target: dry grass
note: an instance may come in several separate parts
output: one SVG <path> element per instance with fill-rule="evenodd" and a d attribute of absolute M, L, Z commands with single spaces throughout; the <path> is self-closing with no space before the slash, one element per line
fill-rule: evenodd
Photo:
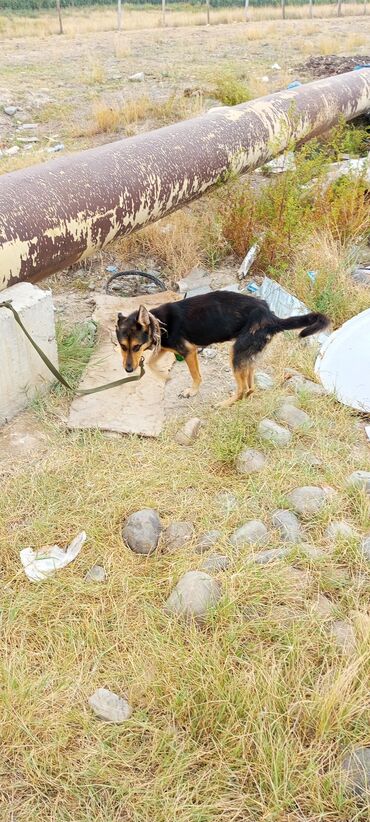
<path fill-rule="evenodd" d="M 356 467 L 369 468 L 370 463 L 353 457 L 358 434 L 350 413 L 329 399 L 301 398 L 313 421 L 313 428 L 283 451 L 267 449 L 268 468 L 256 476 L 240 477 L 231 465 L 241 445 L 257 445 L 256 422 L 273 414 L 286 389 L 278 387 L 222 414 L 209 409 L 200 438 L 190 450 L 175 444 L 170 427 L 158 441 L 141 441 L 134 437 L 112 441 L 97 433 L 70 434 L 56 423 L 67 402 L 59 395 L 37 406 L 48 436 L 48 454 L 19 470 L 13 463 L 3 477 L 0 501 L 0 541 L 2 561 L 2 640 L 0 707 L 3 762 L 1 818 L 27 822 L 141 822 L 145 820 L 187 822 L 226 822 L 285 821 L 366 822 L 368 811 L 344 795 L 338 781 L 340 760 L 346 748 L 369 741 L 369 650 L 366 624 L 370 591 L 356 544 L 332 551 L 323 535 L 329 517 L 345 517 L 362 532 L 370 527 L 369 512 L 361 495 L 347 493 L 344 477 Z M 222 531 L 221 549 L 232 557 L 232 567 L 222 575 L 223 598 L 203 631 L 168 618 L 162 608 L 172 586 L 187 569 L 200 567 L 202 560 L 190 546 L 171 555 L 157 554 L 148 559 L 133 554 L 121 543 L 120 528 L 124 517 L 143 506 L 156 506 L 165 525 L 174 519 L 193 519 L 197 533 L 216 527 Z M 233 552 L 226 537 L 244 521 L 259 516 L 269 525 L 271 514 L 296 484 L 326 484 L 334 485 L 339 494 L 329 511 L 306 526 L 306 541 L 324 548 L 324 558 L 311 564 L 297 548 L 288 560 L 271 568 L 247 565 L 249 550 Z M 35 585 L 25 579 L 17 554 L 24 545 L 65 544 L 83 527 L 90 538 L 75 562 L 46 583 Z M 350 659 L 339 653 L 330 636 L 330 625 L 316 617 L 312 606 L 319 592 L 326 594 L 335 605 L 335 617 L 350 620 L 356 627 L 359 647 Z M 93 717 L 87 705 L 87 697 L 101 685 L 128 696 L 134 710 L 132 718 L 123 726 L 106 725 Z M 300 367 L 309 375 L 313 364 L 306 347 L 279 339 L 267 356 L 279 382 L 284 366 Z M 216 494 L 226 488 L 236 495 L 239 506 L 228 516 L 221 513 Z M 94 562 L 104 565 L 108 576 L 105 584 L 85 584 L 84 575 Z M 302 451 L 321 457 L 323 468 L 310 468 L 302 458 Z M 310 573 L 304 583 L 289 571 L 291 564 Z M 278 535 L 271 531 L 269 546 L 279 545 Z"/>

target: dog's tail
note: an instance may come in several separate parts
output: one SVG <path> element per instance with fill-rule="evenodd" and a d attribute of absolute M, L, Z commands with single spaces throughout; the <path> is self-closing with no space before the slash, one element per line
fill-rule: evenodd
<path fill-rule="evenodd" d="M 322 331 L 329 327 L 330 321 L 326 315 L 319 313 L 314 312 L 303 315 L 295 316 L 284 319 L 275 317 L 272 326 L 272 333 L 277 333 L 288 330 L 303 329 L 299 336 L 303 338 Z"/>

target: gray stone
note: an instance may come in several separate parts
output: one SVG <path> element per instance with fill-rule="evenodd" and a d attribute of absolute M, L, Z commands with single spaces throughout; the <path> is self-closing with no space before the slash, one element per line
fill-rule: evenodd
<path fill-rule="evenodd" d="M 279 530 L 280 535 L 284 542 L 293 543 L 298 543 L 301 539 L 301 525 L 296 515 L 290 511 L 281 509 L 275 511 L 272 515 L 272 525 Z"/>
<path fill-rule="evenodd" d="M 213 359 L 217 356 L 217 352 L 215 348 L 207 347 L 209 348 L 204 348 L 201 353 L 201 355 L 204 359 L 209 360 Z"/>
<path fill-rule="evenodd" d="M 316 561 L 321 560 L 327 558 L 325 552 L 320 549 L 310 545 L 301 545 L 301 549 L 307 558 L 312 561 Z"/>
<path fill-rule="evenodd" d="M 255 383 L 258 388 L 262 390 L 268 390 L 273 388 L 275 384 L 273 378 L 268 374 L 264 372 L 258 371 L 255 374 Z"/>
<path fill-rule="evenodd" d="M 338 620 L 333 623 L 332 628 L 332 635 L 338 647 L 346 654 L 351 655 L 356 649 L 356 636 L 352 625 L 344 621 Z"/>
<path fill-rule="evenodd" d="M 18 137 L 18 142 L 22 144 L 26 144 L 26 148 L 28 144 L 34 144 L 39 142 L 39 138 L 38 137 L 29 135 L 30 136 L 22 137 Z"/>
<path fill-rule="evenodd" d="M 269 419 L 263 419 L 258 426 L 258 432 L 261 438 L 266 441 L 279 446 L 287 446 L 291 440 L 292 436 L 288 430 Z"/>
<path fill-rule="evenodd" d="M 359 797 L 370 798 L 370 747 L 360 747 L 348 753 L 343 758 L 341 767 L 346 788 Z"/>
<path fill-rule="evenodd" d="M 260 520 L 253 520 L 246 523 L 235 531 L 230 538 L 232 545 L 236 548 L 240 548 L 246 545 L 249 545 L 265 543 L 268 537 L 268 532 L 266 527 Z"/>
<path fill-rule="evenodd" d="M 180 293 L 186 293 L 192 290 L 199 288 L 205 287 L 209 288 L 211 283 L 209 274 L 204 270 L 200 268 L 193 268 L 186 277 L 178 281 L 177 285 Z"/>
<path fill-rule="evenodd" d="M 357 536 L 356 532 L 349 523 L 343 520 L 341 521 L 334 521 L 330 523 L 325 532 L 325 537 L 329 540 L 334 541 L 338 539 L 347 539 L 347 540 L 355 538 Z"/>
<path fill-rule="evenodd" d="M 314 602 L 312 602 L 312 609 L 315 614 L 321 619 L 327 619 L 331 618 L 333 613 L 334 607 L 333 603 L 323 594 L 319 594 Z"/>
<path fill-rule="evenodd" d="M 187 446 L 194 442 L 198 435 L 203 421 L 199 418 L 195 417 L 188 420 L 184 425 L 177 433 L 175 437 L 176 440 L 179 444 Z"/>
<path fill-rule="evenodd" d="M 56 153 L 61 151 L 64 150 L 64 144 L 62 143 L 58 143 L 48 148 L 45 150 L 49 153 Z"/>
<path fill-rule="evenodd" d="M 249 561 L 253 562 L 256 564 L 263 565 L 284 559 L 289 553 L 289 548 L 277 548 L 259 552 L 250 557 Z"/>
<path fill-rule="evenodd" d="M 3 109 L 5 114 L 6 114 L 9 116 L 14 116 L 17 112 L 19 110 L 17 106 L 11 105 L 9 106 L 5 106 Z"/>
<path fill-rule="evenodd" d="M 166 552 L 171 553 L 184 547 L 194 536 L 194 526 L 192 522 L 186 521 L 174 521 L 165 530 L 163 534 L 163 545 Z"/>
<path fill-rule="evenodd" d="M 282 422 L 289 426 L 293 431 L 297 431 L 306 429 L 312 425 L 312 422 L 308 414 L 293 404 L 288 402 L 284 402 L 277 412 L 276 415 L 280 422 Z"/>
<path fill-rule="evenodd" d="M 208 532 L 207 532 L 200 536 L 197 541 L 194 548 L 195 552 L 202 554 L 203 553 L 211 549 L 217 543 L 221 536 L 221 532 L 218 530 L 213 530 Z"/>
<path fill-rule="evenodd" d="M 200 624 L 204 622 L 210 609 L 216 606 L 221 597 L 221 589 L 219 583 L 203 571 L 189 571 L 181 578 L 167 600 L 165 605 L 165 609 L 167 613 L 184 617 L 187 619 L 193 619 Z"/>
<path fill-rule="evenodd" d="M 7 156 L 13 156 L 19 152 L 20 151 L 20 147 L 16 145 L 4 150 L 4 154 Z"/>
<path fill-rule="evenodd" d="M 132 709 L 126 699 L 117 695 L 106 688 L 99 688 L 88 698 L 88 704 L 98 718 L 108 722 L 119 724 L 129 719 L 132 713 Z"/>
<path fill-rule="evenodd" d="M 262 470 L 266 464 L 266 458 L 262 453 L 254 449 L 250 449 L 246 448 L 237 456 L 235 466 L 238 473 L 243 474 L 251 474 Z"/>
<path fill-rule="evenodd" d="M 138 72 L 134 74 L 129 76 L 128 79 L 131 82 L 143 82 L 144 80 L 144 72 Z"/>
<path fill-rule="evenodd" d="M 323 386 L 310 380 L 305 378 L 302 374 L 294 374 L 288 377 L 286 383 L 289 388 L 292 388 L 297 391 L 303 391 L 307 393 L 321 396 L 327 394 Z"/>
<path fill-rule="evenodd" d="M 352 273 L 352 277 L 356 283 L 366 286 L 370 286 L 370 268 L 356 268 Z"/>
<path fill-rule="evenodd" d="M 211 288 L 209 286 L 203 285 L 191 289 L 186 292 L 186 297 L 189 298 L 202 295 L 207 294 L 211 292 Z"/>
<path fill-rule="evenodd" d="M 157 547 L 161 530 L 161 525 L 158 513 L 153 509 L 144 509 L 131 514 L 123 525 L 122 535 L 123 539 L 134 552 L 141 554 L 149 555 L 155 551 Z"/>
<path fill-rule="evenodd" d="M 230 559 L 225 555 L 217 554 L 209 555 L 204 561 L 201 566 L 201 570 L 211 574 L 219 572 L 225 570 L 229 567 L 230 563 Z"/>
<path fill-rule="evenodd" d="M 106 581 L 106 573 L 103 567 L 98 565 L 94 565 L 85 575 L 85 582 L 98 582 L 100 583 Z"/>
<path fill-rule="evenodd" d="M 370 472 L 361 470 L 357 470 L 352 473 L 348 478 L 347 483 L 350 486 L 355 486 L 361 488 L 368 494 L 370 494 Z"/>
<path fill-rule="evenodd" d="M 325 492 L 323 488 L 315 486 L 303 486 L 295 489 L 288 495 L 287 499 L 297 513 L 306 516 L 312 516 L 320 512 L 327 502 L 328 495 Z"/>
<path fill-rule="evenodd" d="M 229 515 L 237 506 L 237 498 L 231 492 L 227 491 L 223 491 L 216 494 L 215 500 L 219 508 L 221 513 L 225 515 Z"/>
<path fill-rule="evenodd" d="M 361 543 L 361 547 L 362 553 L 365 559 L 370 562 L 370 534 L 366 536 L 365 537 Z"/>
<path fill-rule="evenodd" d="M 38 128 L 38 124 L 36 123 L 24 123 L 20 125 L 17 130 L 20 131 L 32 130 L 36 130 Z"/>

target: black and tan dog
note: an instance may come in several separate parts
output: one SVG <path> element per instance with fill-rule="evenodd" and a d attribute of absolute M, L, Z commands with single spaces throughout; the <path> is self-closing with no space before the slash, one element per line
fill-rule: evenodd
<path fill-rule="evenodd" d="M 197 348 L 233 340 L 231 360 L 236 382 L 236 391 L 233 397 L 220 404 L 226 408 L 254 391 L 254 365 L 256 358 L 276 333 L 292 329 L 302 329 L 300 336 L 305 337 L 323 330 L 329 325 L 329 320 L 324 314 L 314 313 L 282 319 L 278 318 L 269 308 L 266 302 L 257 298 L 226 291 L 217 291 L 176 302 L 165 303 L 149 312 L 143 305 L 127 317 L 119 313 L 116 329 L 117 338 L 120 345 L 125 370 L 130 373 L 137 369 L 144 350 L 153 349 L 153 354 L 149 364 L 153 367 L 162 353 L 171 351 L 184 357 L 193 381 L 192 387 L 183 392 L 183 396 L 192 397 L 198 392 L 201 382 L 197 352 Z"/>

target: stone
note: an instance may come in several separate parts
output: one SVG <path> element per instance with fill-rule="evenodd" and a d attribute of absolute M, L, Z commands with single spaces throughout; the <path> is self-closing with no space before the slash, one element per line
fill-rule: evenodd
<path fill-rule="evenodd" d="M 258 388 L 262 390 L 268 390 L 273 388 L 275 384 L 273 378 L 268 374 L 264 372 L 258 371 L 255 374 L 255 383 Z"/>
<path fill-rule="evenodd" d="M 38 128 L 38 124 L 36 123 L 27 123 L 27 122 L 20 125 L 19 124 L 18 131 L 34 130 Z"/>
<path fill-rule="evenodd" d="M 210 277 L 208 273 L 204 270 L 200 268 L 193 268 L 186 277 L 180 280 L 177 284 L 179 291 L 184 294 L 192 290 L 203 287 L 208 288 L 210 287 Z"/>
<path fill-rule="evenodd" d="M 341 521 L 334 521 L 329 524 L 325 531 L 325 536 L 328 540 L 333 541 L 340 539 L 347 540 L 355 538 L 357 536 L 356 532 L 349 523 L 343 520 Z"/>
<path fill-rule="evenodd" d="M 300 431 L 308 428 L 313 424 L 308 414 L 303 410 L 288 402 L 284 402 L 280 407 L 276 413 L 276 415 L 279 421 L 285 423 L 288 427 L 294 431 Z"/>
<path fill-rule="evenodd" d="M 85 582 L 97 582 L 101 583 L 106 581 L 106 573 L 103 567 L 98 565 L 94 565 L 85 575 Z"/>
<path fill-rule="evenodd" d="M 352 654 L 356 649 L 356 636 L 352 625 L 345 621 L 337 620 L 332 624 L 332 635 L 339 649 L 348 655 Z"/>
<path fill-rule="evenodd" d="M 344 757 L 342 761 L 341 768 L 346 788 L 359 797 L 370 798 L 370 747 L 359 747 L 348 753 Z"/>
<path fill-rule="evenodd" d="M 4 154 L 7 156 L 13 156 L 17 154 L 20 150 L 20 147 L 17 145 L 15 145 L 7 149 L 5 149 Z"/>
<path fill-rule="evenodd" d="M 263 419 L 258 426 L 258 432 L 261 438 L 266 441 L 278 446 L 284 446 L 288 445 L 292 437 L 290 431 L 269 419 Z"/>
<path fill-rule="evenodd" d="M 301 549 L 305 556 L 311 561 L 317 561 L 327 558 L 325 552 L 320 549 L 310 545 L 301 545 Z"/>
<path fill-rule="evenodd" d="M 311 603 L 311 607 L 313 612 L 321 619 L 327 619 L 331 618 L 334 608 L 333 604 L 326 596 L 322 594 L 318 594 L 317 599 Z"/>
<path fill-rule="evenodd" d="M 144 80 L 144 72 L 138 72 L 129 76 L 128 79 L 131 82 L 143 82 Z"/>
<path fill-rule="evenodd" d="M 194 536 L 194 526 L 192 522 L 186 521 L 175 521 L 168 526 L 163 533 L 163 545 L 166 552 L 171 553 L 184 547 Z"/>
<path fill-rule="evenodd" d="M 221 532 L 218 530 L 213 530 L 203 534 L 198 538 L 196 543 L 194 547 L 195 552 L 201 554 L 211 549 L 217 543 L 221 536 Z"/>
<path fill-rule="evenodd" d="M 62 143 L 58 143 L 54 145 L 47 148 L 46 151 L 49 153 L 56 153 L 61 151 L 64 150 L 64 144 Z"/>
<path fill-rule="evenodd" d="M 37 395 L 46 393 L 55 379 L 38 354 L 31 346 L 25 335 L 16 323 L 11 311 L 6 308 L 0 308 L 0 426 L 8 422 L 20 411 L 27 407 Z M 0 301 L 11 301 L 28 331 L 56 367 L 58 363 L 54 310 L 51 291 L 23 282 L 4 289 L 1 293 Z M 0 288 L 2 274 L 0 269 Z"/>
<path fill-rule="evenodd" d="M 205 620 L 210 609 L 215 608 L 221 597 L 221 589 L 219 583 L 206 573 L 202 571 L 189 571 L 181 578 L 170 595 L 165 604 L 165 610 L 168 614 L 172 614 L 183 617 L 190 620 L 194 619 L 197 623 L 202 624 Z"/>
<path fill-rule="evenodd" d="M 308 379 L 302 375 L 297 373 L 287 377 L 286 384 L 289 388 L 292 388 L 296 391 L 303 391 L 306 393 L 321 396 L 327 393 L 323 386 Z"/>
<path fill-rule="evenodd" d="M 267 527 L 259 520 L 253 520 L 244 524 L 233 533 L 230 538 L 231 544 L 236 548 L 241 548 L 247 545 L 260 544 L 266 542 L 268 535 Z"/>
<path fill-rule="evenodd" d="M 262 453 L 254 449 L 250 449 L 246 448 L 237 456 L 235 464 L 236 471 L 241 474 L 249 474 L 262 471 L 266 464 L 266 458 Z"/>
<path fill-rule="evenodd" d="M 277 548 L 259 552 L 248 558 L 252 562 L 256 564 L 263 565 L 284 559 L 289 553 L 289 548 Z"/>
<path fill-rule="evenodd" d="M 288 494 L 287 499 L 297 513 L 306 516 L 313 516 L 320 512 L 327 502 L 327 495 L 323 488 L 315 486 L 303 486 L 295 489 L 290 493 Z"/>
<path fill-rule="evenodd" d="M 188 420 L 184 425 L 177 433 L 175 437 L 177 443 L 187 446 L 194 442 L 198 435 L 203 421 L 199 418 L 195 417 Z"/>
<path fill-rule="evenodd" d="M 3 109 L 5 114 L 11 117 L 15 115 L 19 109 L 17 108 L 19 107 L 12 105 L 8 105 L 10 106 L 4 106 L 4 108 Z"/>
<path fill-rule="evenodd" d="M 272 525 L 278 530 L 283 541 L 286 542 L 295 544 L 301 541 L 301 526 L 297 517 L 293 512 L 282 509 L 278 509 L 272 515 Z"/>
<path fill-rule="evenodd" d="M 218 554 L 214 554 L 208 556 L 204 561 L 201 566 L 201 570 L 211 574 L 220 572 L 227 569 L 230 565 L 230 559 L 225 555 Z"/>
<path fill-rule="evenodd" d="M 161 525 L 158 513 L 153 509 L 148 508 L 136 512 L 130 515 L 123 526 L 122 535 L 124 542 L 136 553 L 147 555 L 152 554 L 157 548 L 161 530 Z"/>
<path fill-rule="evenodd" d="M 357 470 L 352 473 L 348 478 L 346 483 L 350 486 L 355 486 L 361 488 L 368 494 L 370 494 L 370 472 L 361 470 Z"/>
<path fill-rule="evenodd" d="M 215 500 L 219 508 L 221 513 L 225 515 L 229 515 L 232 511 L 236 509 L 238 503 L 235 495 L 228 491 L 221 491 L 215 495 Z"/>
<path fill-rule="evenodd" d="M 88 704 L 98 718 L 111 723 L 120 724 L 129 719 L 132 713 L 132 709 L 126 699 L 117 695 L 106 688 L 99 688 L 88 698 Z"/>
<path fill-rule="evenodd" d="M 24 144 L 34 144 L 39 142 L 39 138 L 38 137 L 29 135 L 30 136 L 23 137 L 19 137 L 17 138 L 19 143 Z"/>
<path fill-rule="evenodd" d="M 366 560 L 370 562 L 370 535 L 369 533 L 361 542 L 361 549 L 363 556 Z"/>
<path fill-rule="evenodd" d="M 209 347 L 202 349 L 201 355 L 204 359 L 209 360 L 214 359 L 217 355 L 217 350 L 213 348 Z"/>

